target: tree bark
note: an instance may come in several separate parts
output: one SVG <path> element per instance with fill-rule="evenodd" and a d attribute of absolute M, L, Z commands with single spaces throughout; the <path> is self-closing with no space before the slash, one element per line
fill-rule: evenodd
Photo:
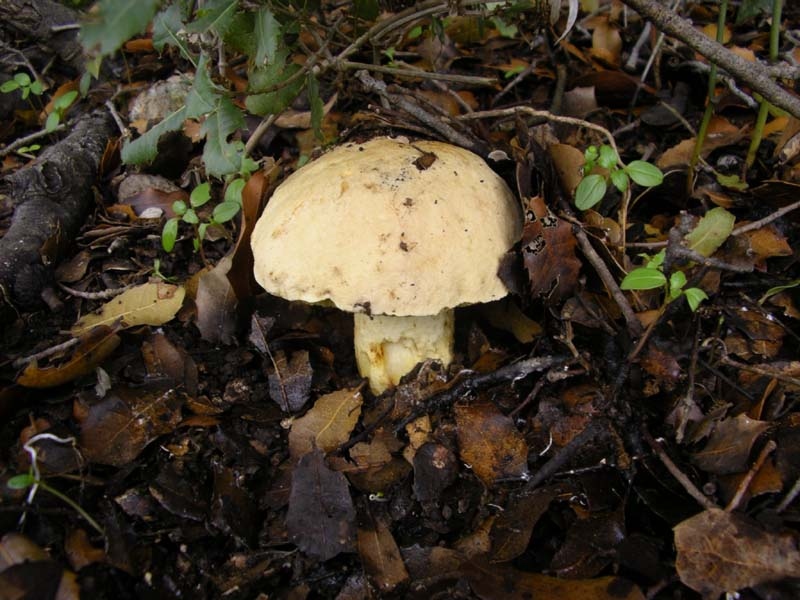
<path fill-rule="evenodd" d="M 84 117 L 76 123 L 71 134 L 53 146 L 47 148 L 35 162 L 7 176 L 0 184 L 0 191 L 10 197 L 16 207 L 11 225 L 0 243 L 0 291 L 4 300 L 26 307 L 41 303 L 41 291 L 50 284 L 53 269 L 80 230 L 93 197 L 92 188 L 107 142 L 114 132 L 112 119 L 106 111 L 98 111 Z"/>
<path fill-rule="evenodd" d="M 55 52 L 63 62 L 79 72 L 83 71 L 85 60 L 82 47 L 78 38 L 78 29 L 72 28 L 54 31 L 54 27 L 78 24 L 78 14 L 68 7 L 51 0 L 0 0 L 0 27 L 5 30 L 22 36 L 49 50 L 48 54 Z"/>

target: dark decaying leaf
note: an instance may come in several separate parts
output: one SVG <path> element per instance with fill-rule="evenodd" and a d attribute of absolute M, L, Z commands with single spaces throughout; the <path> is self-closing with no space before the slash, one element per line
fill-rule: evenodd
<path fill-rule="evenodd" d="M 184 386 L 190 396 L 196 396 L 198 385 L 198 371 L 197 366 L 192 358 L 183 348 L 179 348 L 172 344 L 164 334 L 158 333 L 142 343 L 141 350 L 148 376 L 155 378 L 163 377 L 170 381 L 171 385 Z"/>
<path fill-rule="evenodd" d="M 587 579 L 597 575 L 612 562 L 615 549 L 625 537 L 625 532 L 623 516 L 620 511 L 615 511 L 589 515 L 574 522 L 569 529 L 565 540 L 551 561 L 550 568 L 552 572 L 560 577 L 572 579 Z"/>
<path fill-rule="evenodd" d="M 58 562 L 51 560 L 47 553 L 27 536 L 16 533 L 7 533 L 0 540 L 0 599 L 42 598 L 55 598 L 59 600 L 77 600 L 80 596 L 75 574 L 63 568 Z"/>
<path fill-rule="evenodd" d="M 257 537 L 259 525 L 257 507 L 246 485 L 247 481 L 243 473 L 218 463 L 214 463 L 213 494 L 211 508 L 211 519 L 215 526 L 227 533 L 233 535 L 249 544 L 255 543 Z"/>
<path fill-rule="evenodd" d="M 331 558 L 342 552 L 353 551 L 356 531 L 355 522 L 356 513 L 349 493 L 347 480 L 343 474 L 331 470 L 326 466 L 323 451 L 315 450 L 301 458 L 293 472 L 291 491 L 286 523 L 290 539 L 302 551 L 309 556 L 323 561 Z"/>
<path fill-rule="evenodd" d="M 108 392 L 103 400 L 91 406 L 81 424 L 80 444 L 85 458 L 91 462 L 116 466 L 124 466 L 134 460 L 144 448 L 159 436 L 174 430 L 181 418 L 180 408 L 183 402 L 174 389 L 117 387 Z"/>
<path fill-rule="evenodd" d="M 494 404 L 487 402 L 455 405 L 455 412 L 460 459 L 470 465 L 477 476 L 488 486 L 494 485 L 498 480 L 517 479 L 527 476 L 528 472 L 527 462 L 528 448 L 524 438 L 516 428 L 511 418 L 504 415 Z"/>
<path fill-rule="evenodd" d="M 442 444 L 430 442 L 421 446 L 415 454 L 413 459 L 414 479 L 413 487 L 415 496 L 423 506 L 437 501 L 444 490 L 457 479 L 459 468 L 459 463 L 454 453 Z"/>
<path fill-rule="evenodd" d="M 768 532 L 755 522 L 745 517 L 718 509 L 709 509 L 677 525 L 674 530 L 677 553 L 676 567 L 680 578 L 684 584 L 708 597 L 715 597 L 725 592 L 735 592 L 744 588 L 789 577 L 797 577 L 800 572 L 800 552 L 797 547 L 800 541 L 796 533 Z"/>
<path fill-rule="evenodd" d="M 707 443 L 703 449 L 694 455 L 693 460 L 704 471 L 717 474 L 728 474 L 746 471 L 749 466 L 749 458 L 753 445 L 757 439 L 769 426 L 768 422 L 751 419 L 744 414 L 740 414 L 736 417 L 724 419 L 717 424 Z"/>
<path fill-rule="evenodd" d="M 571 295 L 576 286 L 580 269 L 580 262 L 575 252 L 577 243 L 571 225 L 554 215 L 547 206 L 540 195 L 529 199 L 525 223 L 523 230 L 521 250 L 525 267 L 528 273 L 531 287 L 531 294 L 535 297 L 543 297 L 554 303 Z"/>
<path fill-rule="evenodd" d="M 285 412 L 294 413 L 302 409 L 309 399 L 313 374 L 307 351 L 294 352 L 288 360 L 284 351 L 276 351 L 274 355 L 274 361 L 268 373 L 270 398 Z"/>
<path fill-rule="evenodd" d="M 567 580 L 534 573 L 526 572 L 509 567 L 481 562 L 475 560 L 465 563 L 462 567 L 462 572 L 467 579 L 474 593 L 482 600 L 527 600 L 532 598 L 539 600 L 644 600 L 645 596 L 638 587 L 626 579 L 610 576 L 584 580 Z"/>
<path fill-rule="evenodd" d="M 562 492 L 562 488 L 555 486 L 548 486 L 514 497 L 497 517 L 492 525 L 490 534 L 491 544 L 491 561 L 496 563 L 509 561 L 521 555 L 527 549 L 533 529 L 540 518 L 546 512 L 554 498 Z"/>
<path fill-rule="evenodd" d="M 409 575 L 401 556 L 400 551 L 390 530 L 381 519 L 375 518 L 371 514 L 366 516 L 368 522 L 358 528 L 357 533 L 357 548 L 366 574 L 382 594 L 388 593 L 409 579 Z"/>
<path fill-rule="evenodd" d="M 196 521 L 203 521 L 208 513 L 208 502 L 198 488 L 197 473 L 188 469 L 187 464 L 180 461 L 175 461 L 164 466 L 149 487 L 150 493 L 165 510 L 181 518 Z"/>

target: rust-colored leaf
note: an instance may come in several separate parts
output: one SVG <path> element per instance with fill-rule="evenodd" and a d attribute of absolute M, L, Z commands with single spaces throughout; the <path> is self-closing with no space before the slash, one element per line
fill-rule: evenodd
<path fill-rule="evenodd" d="M 356 531 L 355 520 L 356 515 L 345 476 L 341 473 L 330 470 L 325 464 L 323 451 L 315 450 L 301 457 L 293 472 L 290 497 L 286 523 L 290 539 L 303 552 L 309 556 L 323 561 L 331 558 L 342 552 L 353 551 Z"/>
<path fill-rule="evenodd" d="M 291 456 L 298 458 L 318 448 L 326 453 L 332 451 L 348 440 L 351 433 L 360 415 L 363 399 L 359 389 L 343 389 L 318 398 L 314 405 L 304 416 L 294 420 L 289 436 L 289 448 Z"/>
<path fill-rule="evenodd" d="M 31 362 L 17 378 L 17 383 L 26 387 L 35 388 L 44 388 L 55 387 L 89 374 L 115 350 L 121 341 L 113 327 L 102 325 L 85 332 L 80 337 L 80 342 L 73 348 L 70 356 L 65 362 L 55 366 L 40 368 L 36 361 Z"/>
<path fill-rule="evenodd" d="M 800 552 L 797 547 L 800 541 L 796 533 L 779 533 L 765 531 L 759 524 L 744 517 L 717 509 L 709 509 L 678 524 L 674 529 L 677 554 L 676 567 L 681 581 L 689 587 L 709 597 L 715 597 L 725 592 L 735 592 L 740 589 L 788 577 L 796 577 L 800 571 Z"/>
<path fill-rule="evenodd" d="M 529 200 L 522 237 L 522 249 L 523 261 L 529 277 L 531 288 L 531 294 L 535 297 L 543 297 L 554 303 L 570 295 L 577 285 L 580 263 L 575 251 L 577 242 L 570 225 L 553 214 L 539 195 Z"/>
<path fill-rule="evenodd" d="M 504 415 L 494 404 L 487 402 L 456 405 L 455 410 L 459 451 L 462 460 L 471 466 L 476 475 L 487 485 L 492 486 L 497 480 L 522 478 L 528 475 L 527 461 L 528 448 L 524 438 L 516 428 L 511 418 Z"/>

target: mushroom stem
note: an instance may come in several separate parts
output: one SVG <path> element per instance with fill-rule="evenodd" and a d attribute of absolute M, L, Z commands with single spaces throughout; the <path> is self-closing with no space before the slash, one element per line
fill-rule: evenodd
<path fill-rule="evenodd" d="M 355 354 L 359 373 L 368 379 L 372 392 L 376 395 L 397 384 L 403 376 L 413 369 L 418 363 L 428 359 L 437 359 L 447 365 L 451 362 L 454 332 L 454 314 L 452 309 L 446 309 L 433 316 L 411 316 L 367 315 L 359 312 L 354 315 L 354 336 Z"/>

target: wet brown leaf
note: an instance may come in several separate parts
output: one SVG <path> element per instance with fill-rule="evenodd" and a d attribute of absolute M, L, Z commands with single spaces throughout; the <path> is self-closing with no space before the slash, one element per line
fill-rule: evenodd
<path fill-rule="evenodd" d="M 436 502 L 444 490 L 455 481 L 458 475 L 459 465 L 455 454 L 443 445 L 431 442 L 425 444 L 415 453 L 413 461 L 414 475 L 414 482 L 413 487 L 415 496 L 423 506 Z"/>
<path fill-rule="evenodd" d="M 341 473 L 330 470 L 325 464 L 323 451 L 315 450 L 301 457 L 293 472 L 290 497 L 286 523 L 290 539 L 303 552 L 309 556 L 323 561 L 331 558 L 342 552 L 353 551 L 356 531 L 355 520 L 356 515 L 345 476 Z"/>
<path fill-rule="evenodd" d="M 274 355 L 273 368 L 268 372 L 269 390 L 270 398 L 285 412 L 293 413 L 302 409 L 308 400 L 310 395 L 313 372 L 310 364 L 308 352 L 303 350 L 292 354 L 289 360 L 283 351 L 277 351 Z"/>
<path fill-rule="evenodd" d="M 552 502 L 560 492 L 560 488 L 553 486 L 548 486 L 514 497 L 494 521 L 491 530 L 491 553 L 490 558 L 492 562 L 507 562 L 521 555 L 527 549 L 533 529 L 539 519 L 547 510 Z"/>
<path fill-rule="evenodd" d="M 531 288 L 531 294 L 535 297 L 543 297 L 554 303 L 570 295 L 577 285 L 580 263 L 575 251 L 577 242 L 570 225 L 557 217 L 550 211 L 541 197 L 537 196 L 529 200 L 522 237 L 522 251 L 523 261 L 529 277 Z"/>
<path fill-rule="evenodd" d="M 106 398 L 91 406 L 81 424 L 80 445 L 87 461 L 121 467 L 126 465 L 135 459 L 144 448 L 159 436 L 172 431 L 180 423 L 181 415 L 180 411 L 182 400 L 173 389 L 155 388 L 157 389 L 117 387 L 107 393 Z"/>
<path fill-rule="evenodd" d="M 24 535 L 15 533 L 7 533 L 0 541 L 0 598 L 9 600 L 46 598 L 56 600 L 79 600 L 80 590 L 74 573 L 65 569 L 50 558 L 44 550 Z"/>
<path fill-rule="evenodd" d="M 65 540 L 64 549 L 71 567 L 77 571 L 90 564 L 104 562 L 106 557 L 105 551 L 101 548 L 93 546 L 90 541 L 87 532 L 82 529 L 74 529 L 69 532 Z"/>
<path fill-rule="evenodd" d="M 325 453 L 332 451 L 348 440 L 351 433 L 360 415 L 363 398 L 358 388 L 340 390 L 318 398 L 313 407 L 303 416 L 294 420 L 289 435 L 289 448 L 291 456 L 299 458 L 318 448 Z"/>
<path fill-rule="evenodd" d="M 678 524 L 674 529 L 677 554 L 676 567 L 681 581 L 690 588 L 710 597 L 715 597 L 725 592 L 735 592 L 744 588 L 788 577 L 796 577 L 800 571 L 800 552 L 798 548 L 800 540 L 795 533 L 774 533 L 765 531 L 759 524 L 744 517 L 717 509 L 709 509 Z"/>
<path fill-rule="evenodd" d="M 750 419 L 744 413 L 732 418 L 726 418 L 717 424 L 706 445 L 702 450 L 694 455 L 693 460 L 700 468 L 710 473 L 721 474 L 739 473 L 748 470 L 751 450 L 756 440 L 769 426 L 768 422 Z"/>
<path fill-rule="evenodd" d="M 116 333 L 116 329 L 105 325 L 101 325 L 84 332 L 80 337 L 79 343 L 71 349 L 71 354 L 65 362 L 55 366 L 40 368 L 36 361 L 30 362 L 17 379 L 17 383 L 26 387 L 35 388 L 46 388 L 58 386 L 91 373 L 116 349 L 120 342 L 120 338 Z"/>
<path fill-rule="evenodd" d="M 227 275 L 231 267 L 231 256 L 225 256 L 211 269 L 199 277 L 195 301 L 197 312 L 196 324 L 203 339 L 212 343 L 232 344 L 235 339 L 236 313 L 237 300 Z"/>
<path fill-rule="evenodd" d="M 381 520 L 370 518 L 367 525 L 357 529 L 357 549 L 366 574 L 377 588 L 382 595 L 388 593 L 409 579 L 409 575 L 401 556 L 399 549 L 390 530 Z"/>
<path fill-rule="evenodd" d="M 525 572 L 505 566 L 470 561 L 462 567 L 462 571 L 476 595 L 483 600 L 527 600 L 533 598 L 537 600 L 562 600 L 568 598 L 572 600 L 644 600 L 644 596 L 639 588 L 624 578 L 611 576 L 585 580 L 565 580 L 533 573 Z"/>
<path fill-rule="evenodd" d="M 185 293 L 185 288 L 161 282 L 153 282 L 143 284 L 127 290 L 104 304 L 98 312 L 86 315 L 79 320 L 72 328 L 72 333 L 77 336 L 97 325 L 111 325 L 118 321 L 122 328 L 144 325 L 162 325 L 173 318 L 182 305 Z"/>
<path fill-rule="evenodd" d="M 193 396 L 197 394 L 198 378 L 198 372 L 196 364 L 186 351 L 173 345 L 163 333 L 153 334 L 150 339 L 143 342 L 141 350 L 148 376 L 155 378 L 165 377 L 175 386 L 185 386 L 187 392 Z"/>
<path fill-rule="evenodd" d="M 54 274 L 56 281 L 63 283 L 73 283 L 82 279 L 85 275 L 91 259 L 91 253 L 85 249 L 76 254 L 69 260 L 61 263 L 56 269 Z"/>
<path fill-rule="evenodd" d="M 462 460 L 470 465 L 477 476 L 488 486 L 492 486 L 496 481 L 506 479 L 517 479 L 528 475 L 527 460 L 528 450 L 526 442 L 510 418 L 501 413 L 495 405 L 487 402 L 455 405 L 455 412 L 459 452 Z"/>
<path fill-rule="evenodd" d="M 591 514 L 574 522 L 567 532 L 566 538 L 552 559 L 550 566 L 551 572 L 561 577 L 572 579 L 587 579 L 597 575 L 612 562 L 615 548 L 621 543 L 625 536 L 625 528 L 621 511 Z"/>

